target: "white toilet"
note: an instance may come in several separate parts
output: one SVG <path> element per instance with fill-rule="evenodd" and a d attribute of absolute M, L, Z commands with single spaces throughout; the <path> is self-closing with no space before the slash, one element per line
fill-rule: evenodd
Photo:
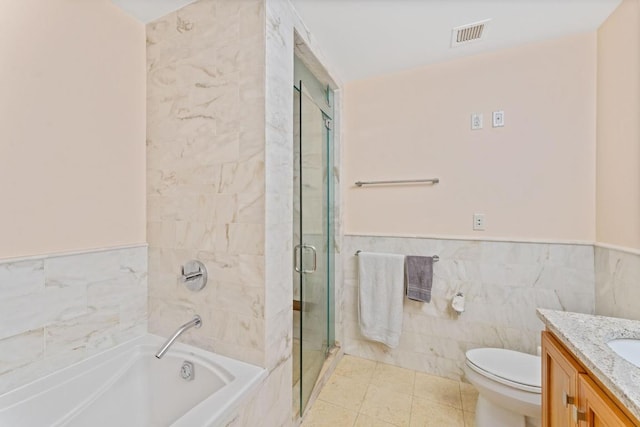
<path fill-rule="evenodd" d="M 465 376 L 475 386 L 479 393 L 476 409 L 476 427 L 525 427 L 525 416 L 531 417 L 536 424 L 540 423 L 541 413 L 541 357 L 510 350 L 494 348 L 479 348 L 466 351 Z"/>

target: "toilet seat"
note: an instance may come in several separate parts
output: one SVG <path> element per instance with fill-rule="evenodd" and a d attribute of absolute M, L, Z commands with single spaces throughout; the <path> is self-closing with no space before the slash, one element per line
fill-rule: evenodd
<path fill-rule="evenodd" d="M 466 356 L 467 366 L 478 373 L 502 384 L 524 391 L 541 394 L 541 357 L 510 350 L 497 348 L 479 348 L 467 351 Z"/>

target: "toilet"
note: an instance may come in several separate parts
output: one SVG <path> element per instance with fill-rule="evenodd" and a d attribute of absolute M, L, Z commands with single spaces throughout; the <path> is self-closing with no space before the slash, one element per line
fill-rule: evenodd
<path fill-rule="evenodd" d="M 505 349 L 493 348 L 479 348 L 466 351 L 465 375 L 468 381 L 475 386 L 479 393 L 476 409 L 475 427 L 525 427 L 525 416 L 530 417 L 533 424 L 539 424 L 541 417 L 541 357 Z"/>

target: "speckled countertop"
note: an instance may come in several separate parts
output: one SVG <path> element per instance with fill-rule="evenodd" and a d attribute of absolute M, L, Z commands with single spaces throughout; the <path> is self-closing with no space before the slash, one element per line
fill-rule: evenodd
<path fill-rule="evenodd" d="M 548 328 L 576 357 L 580 362 L 592 372 L 603 385 L 640 420 L 640 369 L 622 358 L 612 351 L 606 344 L 610 340 L 618 338 L 640 338 L 640 321 L 615 318 L 543 309 L 537 309 L 538 315 Z"/>

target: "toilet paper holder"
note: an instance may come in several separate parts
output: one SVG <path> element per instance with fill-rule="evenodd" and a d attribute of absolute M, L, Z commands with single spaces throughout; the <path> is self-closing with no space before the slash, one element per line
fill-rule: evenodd
<path fill-rule="evenodd" d="M 451 308 L 459 315 L 461 315 L 465 310 L 464 306 L 465 304 L 465 298 L 463 292 L 457 292 L 452 299 L 451 304 Z"/>

